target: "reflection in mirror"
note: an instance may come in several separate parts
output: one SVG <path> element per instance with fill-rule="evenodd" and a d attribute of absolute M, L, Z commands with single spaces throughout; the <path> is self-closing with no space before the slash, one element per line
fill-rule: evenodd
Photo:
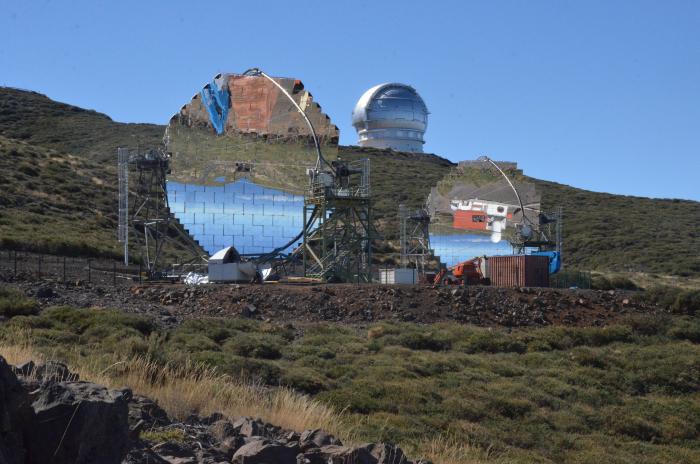
<path fill-rule="evenodd" d="M 171 172 L 168 178 L 168 196 L 172 212 L 190 234 L 211 254 L 231 244 L 242 254 L 266 253 L 286 243 L 297 235 L 302 227 L 303 194 L 307 187 L 306 169 L 316 164 L 316 153 L 309 129 L 302 116 L 284 94 L 271 82 L 261 76 L 246 76 L 238 74 L 220 74 L 204 87 L 170 119 L 164 138 L 166 150 L 171 156 Z M 274 78 L 294 99 L 314 125 L 324 156 L 330 160 L 337 159 L 338 130 L 298 79 Z"/>

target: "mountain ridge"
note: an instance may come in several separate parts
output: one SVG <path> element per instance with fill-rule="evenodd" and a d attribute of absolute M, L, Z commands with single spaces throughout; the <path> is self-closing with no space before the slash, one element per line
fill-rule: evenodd
<path fill-rule="evenodd" d="M 80 250 L 81 254 L 117 256 L 119 252 L 116 240 L 116 150 L 118 146 L 156 147 L 162 143 L 164 125 L 115 122 L 107 115 L 65 103 L 56 102 L 41 93 L 2 86 L 0 94 L 0 155 L 4 160 L 1 177 L 9 198 L 0 205 L 0 245 L 43 251 Z M 589 270 L 661 273 L 688 276 L 700 274 L 700 258 L 691 256 L 690 250 L 700 249 L 700 202 L 680 199 L 660 199 L 589 191 L 551 181 L 529 178 L 541 191 L 545 211 L 561 205 L 564 209 L 563 233 L 565 264 L 569 267 Z M 365 157 L 371 158 L 375 214 L 381 232 L 388 239 L 397 238 L 397 218 L 399 202 L 415 209 L 422 206 L 430 189 L 457 164 L 438 155 L 405 153 L 352 146 L 340 146 L 339 157 L 349 160 Z M 92 222 L 90 234 L 78 233 L 75 223 L 69 227 L 70 215 L 54 212 L 71 204 L 78 208 L 85 203 L 86 198 L 99 199 L 99 208 L 84 208 L 79 212 Z M 84 163 L 82 167 L 58 175 L 50 162 L 53 158 L 58 163 Z M 66 225 L 66 233 L 50 240 L 42 227 L 52 227 Z M 27 227 L 21 218 L 28 208 L 37 223 L 35 228 Z M 38 157 L 44 161 L 35 173 L 31 172 L 32 160 Z M 70 179 L 70 172 L 78 174 L 90 172 L 89 178 Z M 55 202 L 58 193 L 65 200 L 60 208 Z M 60 185 L 73 183 L 72 192 Z"/>

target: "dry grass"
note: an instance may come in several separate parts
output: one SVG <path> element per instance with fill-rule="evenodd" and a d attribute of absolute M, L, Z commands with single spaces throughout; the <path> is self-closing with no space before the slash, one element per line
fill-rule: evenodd
<path fill-rule="evenodd" d="M 141 357 L 114 361 L 106 367 L 95 359 L 80 356 L 76 353 L 68 363 L 70 369 L 84 379 L 113 388 L 129 387 L 136 393 L 154 399 L 175 419 L 182 420 L 194 413 L 204 415 L 218 411 L 230 417 L 252 416 L 285 428 L 298 431 L 321 428 L 341 438 L 348 446 L 362 441 L 354 434 L 358 424 L 353 424 L 342 412 L 338 412 L 316 400 L 287 388 L 271 388 L 253 383 L 245 383 L 201 365 L 187 364 L 182 366 L 160 365 Z M 414 456 L 422 456 L 437 464 L 480 464 L 491 460 L 488 453 L 459 440 L 440 437 L 404 447 Z M 0 355 L 10 363 L 17 365 L 31 360 L 39 362 L 56 357 L 43 355 L 31 346 L 29 334 L 23 334 L 16 343 L 0 345 Z"/>
<path fill-rule="evenodd" d="M 18 365 L 30 361 L 38 362 L 45 359 L 28 344 L 9 344 L 9 345 L 0 345 L 0 356 L 4 357 L 9 364 Z"/>
<path fill-rule="evenodd" d="M 285 428 L 300 431 L 319 427 L 342 436 L 342 416 L 332 409 L 309 397 L 287 388 L 270 388 L 254 383 L 245 383 L 206 367 L 189 363 L 182 366 L 160 365 L 141 357 L 124 360 L 115 360 L 105 368 L 93 358 L 74 356 L 68 364 L 71 370 L 84 379 L 113 388 L 129 387 L 136 393 L 155 399 L 174 418 L 182 420 L 191 414 L 209 414 L 218 411 L 230 417 L 252 416 Z M 0 346 L 0 354 L 12 364 L 18 364 L 31 360 L 40 361 L 44 358 L 28 342 Z"/>
<path fill-rule="evenodd" d="M 487 462 L 491 463 L 498 462 L 490 458 L 490 454 L 488 450 L 482 450 L 456 438 L 447 438 L 442 436 L 433 439 L 419 442 L 411 454 L 420 455 L 434 463 L 445 464 L 482 464 Z"/>
<path fill-rule="evenodd" d="M 649 288 L 657 286 L 663 286 L 676 287 L 689 290 L 696 290 L 700 289 L 700 277 L 694 276 L 689 276 L 685 277 L 681 276 L 650 274 L 637 272 L 639 273 L 612 273 L 604 274 L 613 276 L 620 275 L 629 278 L 637 285 L 642 288 Z"/>
<path fill-rule="evenodd" d="M 200 365 L 188 364 L 179 367 L 168 365 L 162 366 L 139 357 L 128 360 L 116 362 L 100 372 L 88 365 L 84 376 L 93 381 L 113 387 L 127 385 L 138 393 L 158 400 L 159 404 L 173 417 L 183 419 L 192 413 L 205 414 L 220 412 L 230 417 L 245 416 L 254 416 L 291 430 L 302 430 L 318 427 L 338 433 L 341 425 L 341 417 L 330 408 L 304 395 L 299 394 L 287 388 L 269 388 L 253 383 L 245 383 L 226 375 L 220 375 L 215 371 Z"/>

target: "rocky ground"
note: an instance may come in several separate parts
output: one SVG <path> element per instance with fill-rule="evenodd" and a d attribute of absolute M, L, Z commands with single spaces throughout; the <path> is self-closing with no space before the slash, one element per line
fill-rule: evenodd
<path fill-rule="evenodd" d="M 188 464 L 202 463 L 275 464 L 315 464 L 342 463 L 365 464 L 413 464 L 398 447 L 383 443 L 344 446 L 338 439 L 320 430 L 308 430 L 301 433 L 287 430 L 250 418 L 228 418 L 216 413 L 206 417 L 192 416 L 183 422 L 175 422 L 152 400 L 132 393 L 129 389 L 111 390 L 93 383 L 82 381 L 63 364 L 52 362 L 36 365 L 32 362 L 13 367 L 0 357 L 0 415 L 3 421 L 0 436 L 0 464 Z"/>
<path fill-rule="evenodd" d="M 645 302 L 634 292 L 528 288 L 402 286 L 337 284 L 319 285 L 295 285 L 278 283 L 190 286 L 178 284 L 159 284 L 124 286 L 97 285 L 79 281 L 66 283 L 49 279 L 17 279 L 0 275 L 0 280 L 38 299 L 42 306 L 69 305 L 80 307 L 94 306 L 119 309 L 127 312 L 153 315 L 165 326 L 175 325 L 184 319 L 202 317 L 243 317 L 287 323 L 330 321 L 359 324 L 382 320 L 421 322 L 455 321 L 484 326 L 541 326 L 546 325 L 601 326 L 613 323 L 630 314 L 660 312 L 660 308 Z"/>

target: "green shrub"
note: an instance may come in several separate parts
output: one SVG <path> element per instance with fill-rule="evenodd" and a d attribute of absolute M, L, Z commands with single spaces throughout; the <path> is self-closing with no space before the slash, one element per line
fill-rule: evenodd
<path fill-rule="evenodd" d="M 673 338 L 690 341 L 694 343 L 700 343 L 700 320 L 696 319 L 688 319 L 677 322 L 668 331 L 668 335 Z"/>
<path fill-rule="evenodd" d="M 495 396 L 487 399 L 487 409 L 497 413 L 499 415 L 512 419 L 520 418 L 529 413 L 533 409 L 533 405 L 529 401 L 517 398 L 511 398 L 504 396 Z"/>
<path fill-rule="evenodd" d="M 415 350 L 444 351 L 451 349 L 451 342 L 439 336 L 432 333 L 422 333 L 413 332 L 409 333 L 398 335 L 398 344 L 407 348 Z"/>
<path fill-rule="evenodd" d="M 365 380 L 358 380 L 349 387 L 321 392 L 317 397 L 323 401 L 326 401 L 339 409 L 346 409 L 351 412 L 362 414 L 369 414 L 374 412 L 385 411 L 396 413 L 398 411 L 395 404 L 386 404 L 385 397 L 391 394 L 382 383 Z"/>
<path fill-rule="evenodd" d="M 672 311 L 677 314 L 686 314 L 693 315 L 697 312 L 700 312 L 700 290 L 684 290 L 677 295 L 671 307 Z"/>
<path fill-rule="evenodd" d="M 293 368 L 285 370 L 281 380 L 282 384 L 290 387 L 302 392 L 310 394 L 316 394 L 327 389 L 327 386 L 320 377 L 319 373 L 312 369 L 306 368 Z"/>
<path fill-rule="evenodd" d="M 219 345 L 209 338 L 202 334 L 180 333 L 176 333 L 172 338 L 170 343 L 172 346 L 170 349 L 174 348 L 179 350 L 183 350 L 189 353 L 195 353 L 205 351 L 220 351 Z"/>
<path fill-rule="evenodd" d="M 592 275 L 591 288 L 598 290 L 638 290 L 639 288 L 633 281 L 626 277 L 622 276 L 615 276 L 607 277 L 603 275 Z"/>
<path fill-rule="evenodd" d="M 513 334 L 507 334 L 500 331 L 495 331 L 479 330 L 470 335 L 467 339 L 456 343 L 455 348 L 466 353 L 507 353 L 511 352 L 518 353 L 523 353 L 527 350 L 527 346 Z"/>
<path fill-rule="evenodd" d="M 661 437 L 661 433 L 656 426 L 647 420 L 637 416 L 631 415 L 625 411 L 621 410 L 615 409 L 608 419 L 608 425 L 612 431 L 618 434 L 622 434 L 643 441 L 651 441 L 657 438 Z"/>
<path fill-rule="evenodd" d="M 628 317 L 622 321 L 622 324 L 630 327 L 635 334 L 647 336 L 660 335 L 664 334 L 668 329 L 671 323 L 670 318 L 665 315 L 651 314 L 643 314 Z"/>
<path fill-rule="evenodd" d="M 540 329 L 527 337 L 528 347 L 530 351 L 564 350 L 584 345 L 593 346 L 601 346 L 617 342 L 629 342 L 633 337 L 632 328 L 626 325 L 617 325 L 602 328 L 588 327 L 589 328 L 563 327 L 559 326 Z"/>
<path fill-rule="evenodd" d="M 17 316 L 25 316 L 38 314 L 39 310 L 38 303 L 34 299 L 25 297 L 22 293 L 16 290 L 8 288 L 0 288 L 0 315 L 10 318 Z"/>
<path fill-rule="evenodd" d="M 487 415 L 486 411 L 487 405 L 475 399 L 459 397 L 451 397 L 444 400 L 441 407 L 446 411 L 449 416 L 454 419 L 464 419 L 473 422 L 477 422 L 483 419 Z"/>
<path fill-rule="evenodd" d="M 155 443 L 172 442 L 181 443 L 185 441 L 185 433 L 182 429 L 174 428 L 173 429 L 159 430 L 153 430 L 141 431 L 139 435 L 139 439 L 150 441 Z"/>
<path fill-rule="evenodd" d="M 580 347 L 572 352 L 572 357 L 580 366 L 593 367 L 599 369 L 603 369 L 607 367 L 608 361 L 605 355 L 599 352 L 586 347 Z"/>
<path fill-rule="evenodd" d="M 649 289 L 645 292 L 644 297 L 647 301 L 661 306 L 675 314 L 685 314 L 692 315 L 700 311 L 700 290 L 693 290 L 683 289 L 676 287 L 660 286 Z"/>
<path fill-rule="evenodd" d="M 226 351 L 239 356 L 248 357 L 252 357 L 262 359 L 279 359 L 281 356 L 281 349 L 280 351 L 281 342 L 278 337 L 272 336 L 263 336 L 259 334 L 245 334 L 241 333 L 228 339 L 221 348 Z"/>
<path fill-rule="evenodd" d="M 268 385 L 279 385 L 281 381 L 281 376 L 282 372 L 280 368 L 266 361 L 263 361 L 231 355 L 222 352 L 212 351 L 199 351 L 188 356 L 191 360 L 216 368 L 218 372 L 246 381 L 259 382 Z"/>

